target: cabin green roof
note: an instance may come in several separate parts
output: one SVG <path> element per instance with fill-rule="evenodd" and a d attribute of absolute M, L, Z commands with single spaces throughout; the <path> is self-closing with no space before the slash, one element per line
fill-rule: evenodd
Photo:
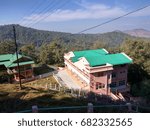
<path fill-rule="evenodd" d="M 12 56 L 12 54 L 3 54 L 5 55 L 0 55 L 0 62 L 9 60 Z"/>
<path fill-rule="evenodd" d="M 73 52 L 75 56 L 71 58 L 72 62 L 76 62 L 82 57 L 83 57 L 88 61 L 90 66 L 92 67 L 105 65 L 107 64 L 118 65 L 132 63 L 132 59 L 128 57 L 125 53 L 110 54 L 104 49 L 98 49 L 96 50 L 89 50 L 79 51 L 75 51 Z"/>
<path fill-rule="evenodd" d="M 3 65 L 7 68 L 13 67 L 17 66 L 16 60 L 17 62 L 17 58 L 16 54 L 3 54 L 5 55 L 0 55 L 0 65 Z M 30 64 L 34 64 L 34 61 L 29 57 L 19 54 L 18 55 L 18 59 L 24 58 L 23 57 L 28 59 L 28 61 L 25 61 L 19 62 L 19 65 L 25 65 Z"/>
<path fill-rule="evenodd" d="M 26 62 L 21 62 L 19 63 L 20 67 L 22 65 L 34 64 L 34 61 L 28 61 Z M 17 66 L 17 63 L 14 63 L 10 64 L 7 66 L 8 68 Z"/>

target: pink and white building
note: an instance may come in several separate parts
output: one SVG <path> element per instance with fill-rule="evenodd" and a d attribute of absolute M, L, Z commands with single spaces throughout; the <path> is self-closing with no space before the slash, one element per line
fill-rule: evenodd
<path fill-rule="evenodd" d="M 99 49 L 95 50 L 90 50 L 76 51 L 72 51 L 65 54 L 64 57 L 65 67 L 75 75 L 82 83 L 84 87 L 83 88 L 98 94 L 107 94 L 110 92 L 116 91 L 119 92 L 124 92 L 129 90 L 128 87 L 127 82 L 128 64 L 132 63 L 132 59 L 124 53 L 110 54 L 109 54 L 107 50 L 103 49 Z"/>

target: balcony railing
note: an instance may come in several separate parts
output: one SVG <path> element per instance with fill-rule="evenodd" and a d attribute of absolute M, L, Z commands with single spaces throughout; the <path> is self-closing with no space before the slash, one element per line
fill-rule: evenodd
<path fill-rule="evenodd" d="M 87 78 L 89 79 L 90 77 L 82 71 L 79 69 L 74 65 L 68 61 L 67 61 L 69 64 L 70 65 L 75 69 L 78 71 Z"/>

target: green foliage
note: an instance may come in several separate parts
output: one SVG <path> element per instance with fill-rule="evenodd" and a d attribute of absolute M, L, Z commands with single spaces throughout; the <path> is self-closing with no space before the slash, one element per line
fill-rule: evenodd
<path fill-rule="evenodd" d="M 130 65 L 129 64 L 128 75 L 128 82 L 131 84 L 135 84 L 140 82 L 146 78 L 147 78 L 147 72 L 145 71 L 144 70 L 141 66 L 135 63 Z"/>
<path fill-rule="evenodd" d="M 35 46 L 34 44 L 29 44 L 22 46 L 20 49 L 22 54 L 27 55 L 25 56 L 30 56 L 37 64 L 39 55 L 38 50 Z"/>
<path fill-rule="evenodd" d="M 141 89 L 141 95 L 147 99 L 149 100 L 150 98 L 150 80 L 145 80 L 140 83 Z"/>
<path fill-rule="evenodd" d="M 52 58 L 52 53 L 48 46 L 49 45 L 43 45 L 42 47 L 41 45 L 40 51 L 39 60 L 41 64 L 52 64 L 54 62 Z"/>
<path fill-rule="evenodd" d="M 51 42 L 53 43 L 43 45 L 40 49 L 40 53 L 39 60 L 41 64 L 52 64 L 63 63 L 63 59 L 64 51 L 65 51 L 60 44 L 55 43 L 57 42 Z"/>
<path fill-rule="evenodd" d="M 132 84 L 131 91 L 132 95 L 135 96 L 141 96 L 145 98 L 145 100 L 146 98 L 148 102 L 150 98 L 150 80 L 145 80 L 141 81 L 141 82 L 137 84 L 137 83 L 133 85 Z"/>
<path fill-rule="evenodd" d="M 124 33 L 117 31 L 101 34 L 74 34 L 61 32 L 45 31 L 33 29 L 31 28 L 23 27 L 19 25 L 15 25 L 16 29 L 16 32 L 17 42 L 23 45 L 25 44 L 32 43 L 33 43 L 37 46 L 35 47 L 39 47 L 42 45 L 46 43 L 47 44 L 54 41 L 57 41 L 59 44 L 64 45 L 68 48 L 72 48 L 70 47 L 73 46 L 73 50 L 76 46 L 80 46 L 84 47 L 84 49 L 89 48 L 90 48 L 92 44 L 95 44 L 95 42 L 101 42 L 110 46 L 116 46 L 122 43 L 126 38 L 130 37 L 132 37 Z M 11 40 L 13 40 L 13 29 L 12 25 L 6 25 L 4 26 L 0 26 L 0 41 Z"/>
<path fill-rule="evenodd" d="M 106 48 L 104 49 L 106 49 L 109 48 L 107 47 L 109 46 L 104 43 L 100 41 L 96 41 L 92 46 L 91 49 Z"/>
<path fill-rule="evenodd" d="M 135 96 L 141 96 L 147 98 L 145 99 L 149 99 L 150 97 L 150 80 L 146 80 L 150 78 L 150 41 L 146 40 L 134 40 L 128 39 L 121 45 L 120 49 L 127 54 L 133 59 L 133 64 L 129 65 L 128 80 L 131 85 L 131 93 Z"/>
<path fill-rule="evenodd" d="M 136 97 L 140 96 L 140 91 L 141 91 L 139 86 L 137 84 L 133 84 L 132 86 L 131 84 L 131 88 L 130 93 L 133 94 L 131 95 Z"/>
<path fill-rule="evenodd" d="M 11 54 L 15 53 L 15 43 L 10 41 L 6 41 L 2 43 L 0 43 L 0 54 Z"/>
<path fill-rule="evenodd" d="M 137 64 L 140 68 L 142 70 L 148 74 L 146 75 L 150 75 L 150 66 L 149 68 L 150 64 L 150 41 L 138 40 L 131 40 L 127 39 L 122 46 L 121 45 L 122 51 L 123 51 L 130 56 L 133 60 L 134 64 Z"/>

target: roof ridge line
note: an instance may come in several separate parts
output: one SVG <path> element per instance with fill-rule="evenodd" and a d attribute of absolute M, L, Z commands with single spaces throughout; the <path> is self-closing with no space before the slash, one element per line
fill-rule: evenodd
<path fill-rule="evenodd" d="M 133 59 L 131 58 L 123 52 L 120 53 L 122 54 L 128 58 L 129 60 L 133 61 Z"/>
<path fill-rule="evenodd" d="M 109 54 L 109 52 L 104 48 L 101 49 L 103 50 Z"/>

